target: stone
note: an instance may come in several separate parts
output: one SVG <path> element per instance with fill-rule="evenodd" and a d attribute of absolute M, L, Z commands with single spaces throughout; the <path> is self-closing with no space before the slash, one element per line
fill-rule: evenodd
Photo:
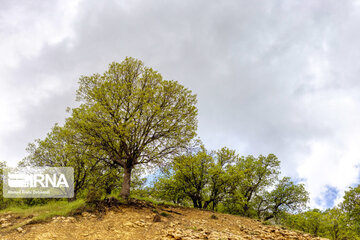
<path fill-rule="evenodd" d="M 160 215 L 155 215 L 153 219 L 153 222 L 161 222 L 161 218 Z"/>
<path fill-rule="evenodd" d="M 90 217 L 91 214 L 87 212 L 82 212 L 82 216 L 85 217 Z"/>
<path fill-rule="evenodd" d="M 8 222 L 3 222 L 5 223 L 1 224 L 1 228 L 5 228 L 12 225 L 12 223 Z"/>
<path fill-rule="evenodd" d="M 128 221 L 123 224 L 123 225 L 127 227 L 132 227 L 135 225 L 129 221 Z"/>

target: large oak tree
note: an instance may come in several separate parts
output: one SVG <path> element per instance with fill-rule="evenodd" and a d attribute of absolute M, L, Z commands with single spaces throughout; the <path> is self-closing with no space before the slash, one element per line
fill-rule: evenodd
<path fill-rule="evenodd" d="M 142 61 L 127 57 L 123 62 L 110 64 L 109 68 L 103 75 L 97 74 L 89 76 L 82 76 L 79 81 L 80 86 L 77 92 L 77 99 L 82 104 L 77 108 L 72 109 L 72 116 L 66 120 L 66 125 L 70 128 L 75 129 L 79 134 L 84 142 L 106 153 L 108 157 L 103 160 L 112 165 L 123 168 L 124 174 L 121 196 L 126 199 L 129 197 L 130 191 L 131 173 L 134 167 L 139 164 L 156 164 L 164 162 L 168 158 L 176 154 L 187 146 L 191 139 L 196 135 L 197 121 L 196 95 L 176 81 L 163 80 L 162 76 L 151 68 L 145 67 Z"/>

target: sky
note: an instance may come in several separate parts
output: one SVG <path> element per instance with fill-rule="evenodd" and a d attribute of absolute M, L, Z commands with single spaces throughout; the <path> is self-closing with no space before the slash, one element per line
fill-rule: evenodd
<path fill-rule="evenodd" d="M 27 155 L 26 145 L 38 138 L 44 138 L 56 122 L 62 124 L 67 116 L 66 107 L 76 107 L 75 94 L 80 76 L 104 72 L 112 61 L 120 62 L 127 56 L 141 59 L 146 65 L 159 71 L 165 79 L 178 81 L 197 94 L 199 114 L 198 134 L 208 149 L 216 150 L 224 146 L 234 149 L 242 156 L 275 153 L 281 162 L 282 174 L 305 184 L 311 199 L 310 206 L 324 209 L 339 203 L 347 187 L 359 184 L 360 180 L 360 81 L 360 1 L 314 0 L 310 1 L 280 0 L 255 1 L 249 0 L 206 1 L 114 0 L 101 1 L 91 0 L 22 0 L 16 1 L 0 0 L 0 160 L 14 166 Z"/>

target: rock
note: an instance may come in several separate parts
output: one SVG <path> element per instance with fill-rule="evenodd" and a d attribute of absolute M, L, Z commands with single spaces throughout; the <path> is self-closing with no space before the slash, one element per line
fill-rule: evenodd
<path fill-rule="evenodd" d="M 5 223 L 1 224 L 1 228 L 5 228 L 12 225 L 12 223 L 8 222 L 3 222 Z"/>
<path fill-rule="evenodd" d="M 145 222 L 140 220 L 141 221 L 136 221 L 135 223 L 137 226 L 144 227 L 146 226 L 146 223 Z"/>
<path fill-rule="evenodd" d="M 153 219 L 153 222 L 161 222 L 161 218 L 160 215 L 155 215 Z"/>
<path fill-rule="evenodd" d="M 123 226 L 130 227 L 134 227 L 134 224 L 128 221 L 124 223 Z"/>
<path fill-rule="evenodd" d="M 16 230 L 20 233 L 24 232 L 24 229 L 20 227 L 19 226 Z"/>
<path fill-rule="evenodd" d="M 82 212 L 82 216 L 85 217 L 90 217 L 92 215 L 90 213 L 86 212 Z"/>

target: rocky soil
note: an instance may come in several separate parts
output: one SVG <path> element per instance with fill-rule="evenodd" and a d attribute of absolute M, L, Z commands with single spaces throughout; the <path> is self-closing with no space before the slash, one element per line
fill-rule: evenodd
<path fill-rule="evenodd" d="M 183 240 L 202 239 L 215 240 L 224 239 L 228 240 L 243 239 L 276 240 L 274 239 L 284 240 L 293 239 L 299 240 L 322 239 L 299 232 L 291 231 L 275 226 L 265 225 L 258 221 L 237 216 L 210 212 L 187 208 L 158 206 L 157 207 L 137 206 L 125 206 L 112 207 L 102 214 L 97 214 L 86 212 L 80 214 L 73 217 L 55 217 L 49 222 L 34 224 L 30 224 L 5 232 L 1 233 L 0 239 L 7 240 L 29 239 L 38 240 L 84 239 L 89 240 L 119 240 L 125 239 L 138 240 L 147 239 L 170 240 Z M 5 228 L 15 224 L 11 221 L 19 221 L 14 216 L 8 215 L 6 216 L 0 216 L 0 224 L 6 225 Z"/>

